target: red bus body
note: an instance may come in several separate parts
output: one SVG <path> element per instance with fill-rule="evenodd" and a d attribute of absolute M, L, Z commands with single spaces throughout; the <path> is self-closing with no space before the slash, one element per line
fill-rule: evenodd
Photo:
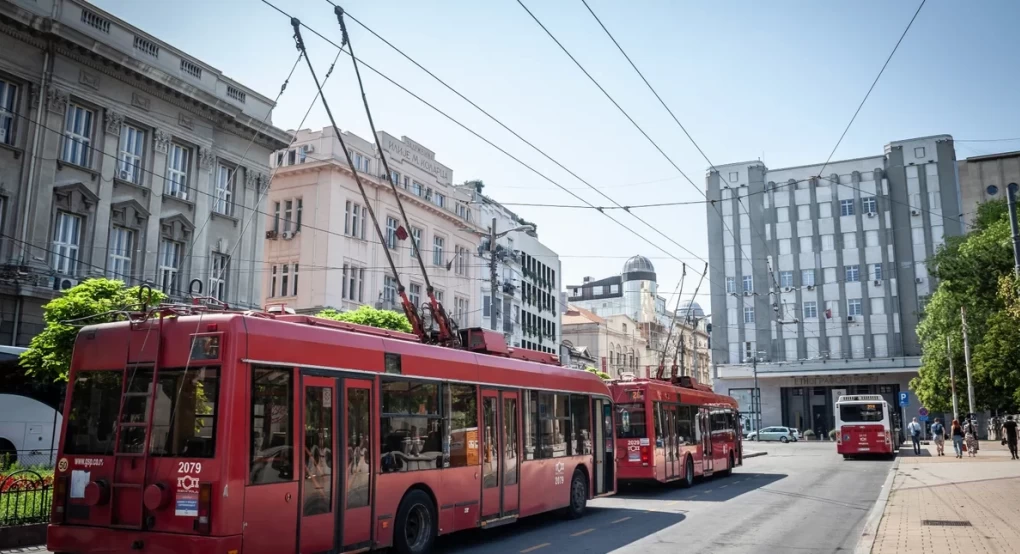
<path fill-rule="evenodd" d="M 738 403 L 730 397 L 716 394 L 684 376 L 687 386 L 654 379 L 612 382 L 610 386 L 616 411 L 617 479 L 622 482 L 669 482 L 683 480 L 689 483 L 694 477 L 707 476 L 715 472 L 728 473 L 733 467 L 742 465 L 742 435 L 739 428 Z"/>
<path fill-rule="evenodd" d="M 835 407 L 838 433 L 837 438 L 837 453 L 847 458 L 860 455 L 877 455 L 894 456 L 897 450 L 891 426 L 891 418 L 888 404 L 881 395 L 845 395 L 838 398 Z"/>
<path fill-rule="evenodd" d="M 435 534 L 508 523 L 523 517 L 573 505 L 570 492 L 577 474 L 588 484 L 585 499 L 616 492 L 612 460 L 612 411 L 608 387 L 592 373 L 500 356 L 421 344 L 410 335 L 307 317 L 208 313 L 86 327 L 78 335 L 73 355 L 56 472 L 54 507 L 46 545 L 53 552 L 81 554 L 107 552 L 253 554 L 348 552 L 390 547 L 401 530 L 403 498 L 425 498 L 431 505 Z"/>

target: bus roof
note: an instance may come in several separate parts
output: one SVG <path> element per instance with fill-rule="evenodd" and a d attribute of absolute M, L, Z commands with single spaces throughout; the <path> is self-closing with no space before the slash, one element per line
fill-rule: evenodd
<path fill-rule="evenodd" d="M 447 347 L 420 344 L 414 335 L 375 328 L 367 328 L 309 316 L 279 316 L 211 312 L 163 319 L 164 344 L 188 344 L 193 334 L 213 331 L 245 335 L 246 340 L 237 342 L 235 361 L 282 367 L 299 367 L 467 382 L 524 388 L 556 390 L 611 396 L 608 387 L 599 377 L 589 372 L 553 365 Z M 115 368 L 124 366 L 126 351 L 130 348 L 136 360 L 142 349 L 154 355 L 156 340 L 144 341 L 139 335 L 154 332 L 157 321 L 150 319 L 148 324 L 132 324 L 126 321 L 84 327 L 78 336 L 72 368 Z M 178 351 L 163 354 L 187 358 L 188 348 L 168 349 Z M 399 356 L 399 363 L 387 362 L 387 354 Z M 100 335 L 103 341 L 90 341 Z"/>
<path fill-rule="evenodd" d="M 857 402 L 866 403 L 873 403 L 886 402 L 882 395 L 872 394 L 863 394 L 861 395 L 842 395 L 837 398 L 837 403 L 853 403 Z"/>
<path fill-rule="evenodd" d="M 681 386 L 669 381 L 645 378 L 625 381 L 614 381 L 610 383 L 610 388 L 613 392 L 613 400 L 618 403 L 636 400 L 632 397 L 634 392 L 642 392 L 641 400 L 647 397 L 659 401 L 674 401 L 684 403 L 711 406 L 738 408 L 738 402 L 731 397 L 708 391 Z"/>

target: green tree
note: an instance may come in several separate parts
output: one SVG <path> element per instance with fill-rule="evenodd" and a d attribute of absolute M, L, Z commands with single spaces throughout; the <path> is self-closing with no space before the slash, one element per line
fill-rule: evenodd
<path fill-rule="evenodd" d="M 589 366 L 585 368 L 585 371 L 595 374 L 603 380 L 608 381 L 613 378 L 607 373 L 600 371 L 594 367 Z"/>
<path fill-rule="evenodd" d="M 357 324 L 411 333 L 413 329 L 406 316 L 395 311 L 378 309 L 364 304 L 356 310 L 344 312 L 340 312 L 332 308 L 328 308 L 321 311 L 315 316 L 318 317 Z"/>
<path fill-rule="evenodd" d="M 1001 278 L 1012 273 L 1013 263 L 1008 218 L 1005 202 L 988 202 L 979 207 L 974 230 L 964 236 L 950 237 L 929 261 L 929 271 L 940 283 L 931 296 L 917 330 L 923 353 L 919 376 L 911 381 L 911 388 L 925 406 L 934 411 L 951 411 L 951 390 L 948 371 L 947 338 L 951 344 L 953 363 L 956 370 L 956 388 L 961 402 L 960 411 L 967 412 L 966 380 L 961 327 L 960 307 L 966 306 L 969 338 L 972 351 L 972 376 L 977 410 L 1006 408 L 1012 402 L 996 382 L 1003 382 L 1001 363 L 1013 357 L 1005 351 L 1010 343 L 1002 343 L 1013 330 L 1003 327 L 1009 322 L 1002 316 L 1006 304 L 999 292 Z M 1020 342 L 1013 341 L 1012 348 L 1020 349 Z"/>
<path fill-rule="evenodd" d="M 33 338 L 28 349 L 20 356 L 19 363 L 32 376 L 45 381 L 66 381 L 76 337 L 82 326 L 116 321 L 125 319 L 124 311 L 139 309 L 139 287 L 126 287 L 122 281 L 101 278 L 86 280 L 74 287 L 65 291 L 59 296 L 43 306 L 43 315 L 46 326 L 42 332 Z M 152 305 L 163 301 L 167 297 L 158 291 L 152 291 L 148 304 Z"/>

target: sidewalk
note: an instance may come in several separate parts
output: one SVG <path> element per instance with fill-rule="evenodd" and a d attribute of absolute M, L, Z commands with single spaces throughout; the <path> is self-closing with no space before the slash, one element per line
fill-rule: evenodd
<path fill-rule="evenodd" d="M 978 457 L 957 459 L 951 445 L 947 441 L 946 456 L 937 457 L 934 443 L 923 447 L 921 456 L 915 456 L 909 445 L 901 449 L 884 512 L 872 537 L 866 527 L 862 547 L 872 540 L 871 554 L 907 554 L 912 553 L 939 554 L 1004 553 L 1017 551 L 1020 539 L 1020 461 L 1011 460 L 1007 448 L 997 442 L 981 441 Z"/>

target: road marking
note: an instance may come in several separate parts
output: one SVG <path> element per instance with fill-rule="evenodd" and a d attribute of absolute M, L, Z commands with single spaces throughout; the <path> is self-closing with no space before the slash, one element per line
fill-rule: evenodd
<path fill-rule="evenodd" d="M 730 485 L 722 485 L 721 488 L 726 488 Z"/>
<path fill-rule="evenodd" d="M 549 543 L 544 543 L 537 545 L 520 551 L 521 554 L 526 554 L 548 546 L 551 544 Z"/>
<path fill-rule="evenodd" d="M 687 497 L 688 499 L 693 498 L 698 496 L 698 494 L 693 494 Z"/>
<path fill-rule="evenodd" d="M 590 528 L 570 535 L 571 537 L 575 537 L 580 536 L 586 534 L 595 530 L 594 528 Z"/>
<path fill-rule="evenodd" d="M 678 500 L 674 501 L 671 501 L 666 504 L 668 506 L 673 505 L 679 502 Z"/>
<path fill-rule="evenodd" d="M 708 494 L 712 492 L 712 489 L 709 489 L 704 491 L 707 495 Z"/>
<path fill-rule="evenodd" d="M 611 522 L 613 524 L 615 524 L 623 522 L 628 520 L 632 518 L 629 516 L 616 520 Z"/>

